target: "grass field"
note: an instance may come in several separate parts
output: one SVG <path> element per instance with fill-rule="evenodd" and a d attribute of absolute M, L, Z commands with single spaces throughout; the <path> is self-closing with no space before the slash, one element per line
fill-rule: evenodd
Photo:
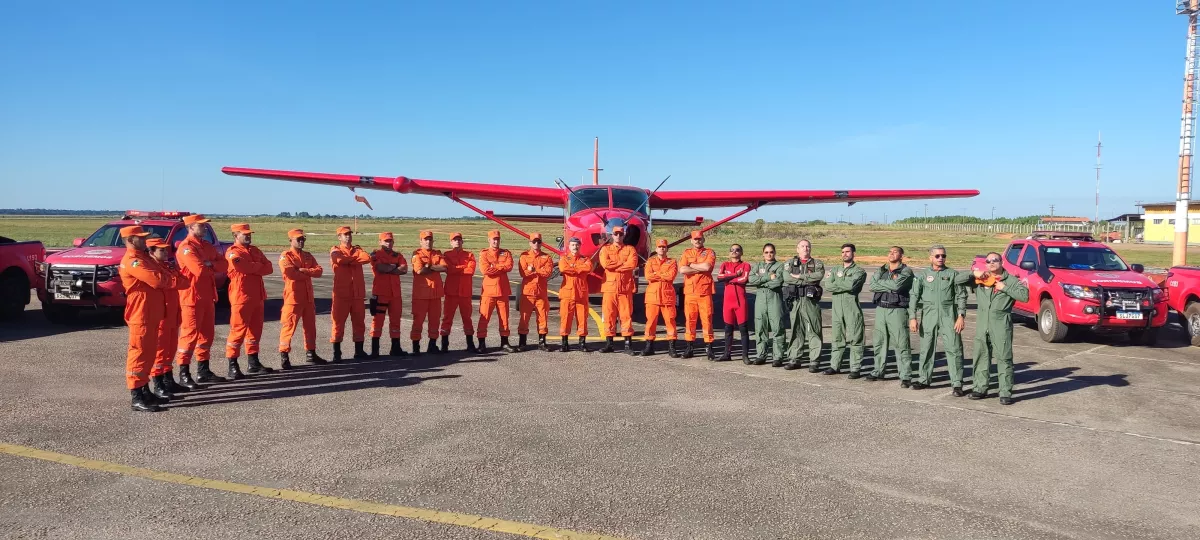
<path fill-rule="evenodd" d="M 885 226 L 853 225 L 828 225 L 809 227 L 794 223 L 767 223 L 759 233 L 753 223 L 729 223 L 712 232 L 706 244 L 724 256 L 731 243 L 741 243 L 748 257 L 757 259 L 764 243 L 775 243 L 781 255 L 793 256 L 795 243 L 802 238 L 810 238 L 814 245 L 814 255 L 827 261 L 838 261 L 841 244 L 848 242 L 856 243 L 862 264 L 881 263 L 891 245 L 900 245 L 906 249 L 910 264 L 923 264 L 927 261 L 926 250 L 931 244 L 944 244 L 948 251 L 952 266 L 965 267 L 974 255 L 1002 249 L 1010 241 L 1011 235 L 975 232 L 929 231 L 899 230 Z M 517 252 L 527 247 L 523 238 L 487 220 L 361 220 L 352 220 L 256 218 L 232 219 L 214 219 L 213 226 L 222 239 L 231 239 L 230 224 L 249 221 L 255 232 L 254 243 L 264 250 L 278 250 L 287 245 L 286 230 L 297 227 L 304 228 L 309 238 L 308 249 L 319 254 L 335 243 L 334 230 L 341 225 L 356 226 L 359 236 L 355 241 L 364 247 L 373 246 L 377 232 L 390 231 L 396 234 L 397 249 L 407 252 L 417 248 L 417 231 L 427 229 L 435 231 L 436 247 L 448 248 L 448 233 L 462 232 L 468 249 L 477 250 L 485 248 L 487 231 L 500 228 L 502 235 L 502 245 Z M 19 240 L 40 240 L 49 248 L 70 247 L 73 238 L 86 236 L 113 218 L 93 217 L 0 216 L 0 235 Z M 1139 244 L 1111 244 L 1128 262 L 1144 264 L 1148 268 L 1167 268 L 1171 262 L 1171 246 Z M 517 224 L 530 232 L 541 232 L 550 246 L 562 233 L 561 226 L 546 224 Z M 655 236 L 674 240 L 685 234 L 687 229 L 679 227 L 659 227 L 654 229 Z M 1200 248 L 1190 248 L 1189 261 L 1200 261 Z M 678 255 L 683 245 L 672 249 Z"/>

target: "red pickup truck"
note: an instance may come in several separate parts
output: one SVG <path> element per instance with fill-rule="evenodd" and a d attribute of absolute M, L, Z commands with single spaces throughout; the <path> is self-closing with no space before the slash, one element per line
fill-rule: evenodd
<path fill-rule="evenodd" d="M 87 238 L 74 238 L 73 248 L 48 255 L 40 271 L 44 285 L 37 290 L 45 316 L 52 322 L 61 322 L 73 318 L 80 310 L 89 309 L 114 311 L 123 310 L 125 303 L 125 294 L 118 272 L 118 266 L 125 252 L 124 242 L 119 233 L 123 226 L 140 225 L 154 237 L 166 238 L 174 247 L 188 235 L 181 219 L 192 213 L 180 211 L 162 212 L 129 210 L 121 219 L 112 221 L 102 226 Z M 205 224 L 205 237 L 222 255 L 231 244 L 220 242 L 210 224 Z M 223 273 L 217 275 L 218 290 L 224 293 L 228 278 Z"/>
<path fill-rule="evenodd" d="M 1167 303 L 1168 293 L 1145 275 L 1142 265 L 1126 263 L 1119 255 L 1087 233 L 1052 231 L 1036 231 L 1025 239 L 1013 240 L 1003 253 L 1005 270 L 1026 282 L 1030 292 L 1028 301 L 1015 303 L 1013 311 L 1034 318 L 1042 339 L 1048 342 L 1062 342 L 1072 328 L 1085 328 L 1095 332 L 1127 333 L 1134 342 L 1144 345 L 1155 345 L 1160 328 L 1166 324 L 1169 310 Z M 974 269 L 984 269 L 983 255 L 975 258 Z"/>
<path fill-rule="evenodd" d="M 11 318 L 21 313 L 31 300 L 31 289 L 39 289 L 42 282 L 37 270 L 46 256 L 46 251 L 42 243 L 38 241 L 18 242 L 6 237 L 0 237 L 0 318 Z"/>
<path fill-rule="evenodd" d="M 1169 269 L 1161 286 L 1168 291 L 1170 307 L 1180 315 L 1183 326 L 1190 336 L 1190 341 L 1193 346 L 1200 346 L 1200 267 L 1188 266 L 1177 266 Z"/>

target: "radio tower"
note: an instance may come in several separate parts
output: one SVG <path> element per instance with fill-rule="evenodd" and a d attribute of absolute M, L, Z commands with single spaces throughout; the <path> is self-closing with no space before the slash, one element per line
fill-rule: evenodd
<path fill-rule="evenodd" d="M 598 168 L 598 137 L 596 137 L 594 143 L 594 163 L 593 168 L 587 170 L 593 171 L 593 185 L 598 185 L 598 173 L 604 169 Z"/>
<path fill-rule="evenodd" d="M 1095 205 L 1095 217 L 1094 226 L 1095 234 L 1099 236 L 1099 207 L 1100 185 L 1101 153 L 1101 148 L 1102 146 L 1100 133 L 1098 131 L 1098 138 L 1096 162 L 1095 171 L 1096 169 L 1096 182 Z"/>
<path fill-rule="evenodd" d="M 1175 222 L 1175 236 L 1173 254 L 1173 266 L 1186 265 L 1189 222 L 1188 216 L 1191 190 L 1190 181 L 1192 170 L 1193 145 L 1195 137 L 1194 129 L 1195 125 L 1194 94 L 1197 77 L 1197 16 L 1200 11 L 1200 0 L 1177 0 L 1177 14 L 1186 14 L 1189 20 L 1188 31 L 1181 124 L 1180 149 Z"/>

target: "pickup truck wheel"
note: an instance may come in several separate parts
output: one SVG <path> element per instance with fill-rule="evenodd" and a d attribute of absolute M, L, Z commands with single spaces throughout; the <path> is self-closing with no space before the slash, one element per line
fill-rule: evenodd
<path fill-rule="evenodd" d="M 19 270 L 13 271 L 11 270 L 0 276 L 0 319 L 15 318 L 22 313 L 29 299 L 30 284 L 24 273 Z"/>
<path fill-rule="evenodd" d="M 1129 337 L 1132 342 L 1138 345 L 1147 346 L 1156 346 L 1159 328 L 1147 328 L 1142 330 L 1132 331 L 1129 333 Z"/>
<path fill-rule="evenodd" d="M 1056 343 L 1064 341 L 1068 333 L 1069 327 L 1058 319 L 1051 299 L 1046 299 L 1041 302 L 1037 320 L 1039 333 L 1044 342 Z"/>
<path fill-rule="evenodd" d="M 1191 346 L 1200 346 L 1200 302 L 1192 302 L 1186 308 L 1184 314 L 1184 326 L 1190 337 Z"/>

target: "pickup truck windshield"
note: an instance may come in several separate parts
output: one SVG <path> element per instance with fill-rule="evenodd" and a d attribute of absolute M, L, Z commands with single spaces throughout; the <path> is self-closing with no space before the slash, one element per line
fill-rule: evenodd
<path fill-rule="evenodd" d="M 1117 254 L 1107 247 L 1045 247 L 1045 260 L 1049 268 L 1081 270 L 1116 271 L 1125 271 L 1129 269 Z"/>
<path fill-rule="evenodd" d="M 124 226 L 120 225 L 111 224 L 103 226 L 94 233 L 83 243 L 83 247 L 124 247 L 124 241 L 120 236 L 120 229 Z M 150 233 L 151 237 L 166 238 L 171 231 L 171 226 L 164 226 L 142 225 L 143 229 Z"/>

